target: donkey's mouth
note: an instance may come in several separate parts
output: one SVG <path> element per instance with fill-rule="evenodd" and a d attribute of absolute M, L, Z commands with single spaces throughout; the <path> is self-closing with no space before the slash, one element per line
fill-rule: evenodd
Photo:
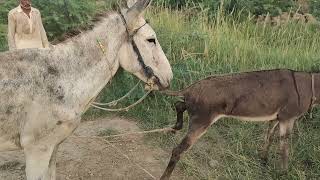
<path fill-rule="evenodd" d="M 145 90 L 152 91 L 164 90 L 168 88 L 169 87 L 164 87 L 161 83 L 159 79 L 160 78 L 158 78 L 154 76 L 153 77 L 149 79 L 145 86 Z"/>
<path fill-rule="evenodd" d="M 145 90 L 148 91 L 158 91 L 159 89 L 160 88 L 156 85 L 152 85 L 146 84 L 145 86 Z"/>

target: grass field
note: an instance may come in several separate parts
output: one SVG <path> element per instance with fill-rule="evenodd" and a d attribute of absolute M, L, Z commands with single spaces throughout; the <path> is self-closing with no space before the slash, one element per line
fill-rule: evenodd
<path fill-rule="evenodd" d="M 147 16 L 156 31 L 161 44 L 172 65 L 175 77 L 171 89 L 179 89 L 197 80 L 209 75 L 257 70 L 279 68 L 288 68 L 296 70 L 314 71 L 319 69 L 320 57 L 320 33 L 319 28 L 315 26 L 301 25 L 292 23 L 281 27 L 257 26 L 248 19 L 240 22 L 234 18 L 221 12 L 217 15 L 218 19 L 208 19 L 205 11 L 197 12 L 192 8 L 178 11 L 159 7 L 148 12 Z M 179 165 L 192 179 L 320 179 L 320 142 L 316 140 L 320 133 L 319 112 L 316 108 L 313 112 L 314 116 L 311 120 L 307 114 L 296 125 L 290 148 L 290 166 L 288 175 L 283 175 L 277 171 L 279 158 L 278 149 L 278 137 L 275 141 L 270 153 L 270 164 L 266 167 L 262 166 L 258 157 L 258 151 L 263 142 L 263 138 L 267 123 L 247 123 L 229 119 L 223 119 L 216 123 L 182 159 Z M 166 126 L 175 122 L 175 114 L 171 107 L 175 99 L 155 93 L 146 100 L 143 104 L 128 112 L 118 114 L 136 118 L 144 129 L 152 129 Z M 135 84 L 136 79 L 121 70 L 100 96 L 100 101 L 109 101 L 126 93 Z M 182 137 L 183 132 L 175 137 L 171 135 L 154 135 L 150 137 L 155 145 L 159 145 L 168 150 L 174 147 Z M 143 92 L 141 90 L 121 105 L 124 106 L 132 103 L 142 96 Z M 101 116 L 108 115 L 91 109 L 88 115 L 93 116 Z"/>
<path fill-rule="evenodd" d="M 237 15 L 225 15 L 222 10 L 216 15 L 217 19 L 208 19 L 207 10 L 197 11 L 197 7 L 179 10 L 173 10 L 162 7 L 153 7 L 146 15 L 157 33 L 158 38 L 173 68 L 174 74 L 174 79 L 172 83 L 172 89 L 180 89 L 197 80 L 210 75 L 276 68 L 288 68 L 296 70 L 314 71 L 320 69 L 320 34 L 319 27 L 312 25 L 290 24 L 279 27 L 255 25 L 248 16 L 247 20 L 237 20 Z M 290 148 L 290 165 L 288 175 L 281 175 L 278 171 L 278 162 L 280 158 L 278 152 L 278 138 L 276 138 L 270 152 L 270 164 L 266 167 L 261 165 L 258 156 L 258 150 L 263 141 L 263 136 L 268 124 L 262 123 L 247 123 L 229 119 L 224 119 L 217 122 L 188 153 L 183 156 L 179 164 L 180 168 L 193 179 L 320 179 L 320 142 L 318 138 L 320 134 L 320 109 L 314 109 L 312 119 L 307 114 L 296 124 Z M 150 96 L 140 105 L 128 112 L 119 113 L 119 116 L 131 117 L 138 120 L 141 127 L 145 129 L 151 129 L 164 127 L 175 123 L 175 113 L 171 108 L 176 99 L 155 93 Z M 123 71 L 119 71 L 112 81 L 100 95 L 99 100 L 108 101 L 121 97 L 135 85 L 137 79 Z M 152 139 L 155 145 L 170 151 L 180 140 L 187 127 L 186 124 L 184 130 L 175 136 L 158 134 L 146 137 Z M 142 87 L 136 93 L 121 104 L 123 106 L 133 103 L 143 95 Z M 106 116 L 110 114 L 91 109 L 86 115 L 88 117 Z M 0 26 L 0 33 L 4 32 L 5 26 Z M 5 43 L 0 43 L 0 47 L 6 47 Z M 168 161 L 170 153 L 168 152 L 168 158 L 163 161 Z M 187 114 L 185 119 L 187 123 Z"/>

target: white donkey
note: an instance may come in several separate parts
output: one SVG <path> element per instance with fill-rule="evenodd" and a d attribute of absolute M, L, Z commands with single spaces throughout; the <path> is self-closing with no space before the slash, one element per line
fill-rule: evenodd
<path fill-rule="evenodd" d="M 133 74 L 145 82 L 154 83 L 154 89 L 156 90 L 168 87 L 173 76 L 171 67 L 156 37 L 154 30 L 147 24 L 142 15 L 151 0 L 128 0 L 128 9 L 123 9 L 119 12 L 111 12 L 90 31 L 82 34 L 49 50 L 26 49 L 0 53 L 0 152 L 20 149 L 24 151 L 26 159 L 26 174 L 28 180 L 55 180 L 56 156 L 59 144 L 65 140 L 76 129 L 80 122 L 81 115 L 87 110 L 89 105 L 113 76 L 120 67 Z"/>

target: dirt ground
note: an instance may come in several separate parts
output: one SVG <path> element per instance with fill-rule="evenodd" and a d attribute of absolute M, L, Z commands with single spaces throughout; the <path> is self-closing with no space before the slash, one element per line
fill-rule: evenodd
<path fill-rule="evenodd" d="M 98 139 L 84 138 L 77 138 L 73 136 L 96 136 L 106 129 L 112 129 L 121 133 L 125 132 L 140 131 L 135 122 L 117 117 L 109 118 L 83 122 L 73 135 L 60 145 L 57 163 L 57 180 L 147 180 L 152 179 L 150 176 L 124 157 L 110 145 L 103 141 Z M 163 150 L 157 147 L 148 146 L 141 136 L 134 136 L 123 138 L 111 139 L 110 142 L 118 148 L 134 162 L 140 165 L 158 179 L 164 170 L 167 162 L 171 153 Z M 6 152 L 0 154 L 0 180 L 25 180 L 25 166 L 24 157 L 22 152 Z M 174 172 L 172 179 L 175 180 L 188 179 L 178 168 Z"/>

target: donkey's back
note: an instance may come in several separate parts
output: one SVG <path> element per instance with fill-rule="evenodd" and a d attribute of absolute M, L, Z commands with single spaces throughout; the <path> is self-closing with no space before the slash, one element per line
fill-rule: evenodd
<path fill-rule="evenodd" d="M 267 116 L 288 108 L 294 108 L 299 113 L 305 112 L 310 106 L 312 97 L 311 78 L 310 74 L 302 72 L 297 72 L 290 70 L 282 70 L 272 70 L 242 73 L 220 76 L 213 76 L 202 80 L 192 85 L 185 91 L 184 95 L 188 106 L 192 108 L 196 103 L 198 107 L 221 114 L 232 116 L 241 116 L 248 117 Z"/>

